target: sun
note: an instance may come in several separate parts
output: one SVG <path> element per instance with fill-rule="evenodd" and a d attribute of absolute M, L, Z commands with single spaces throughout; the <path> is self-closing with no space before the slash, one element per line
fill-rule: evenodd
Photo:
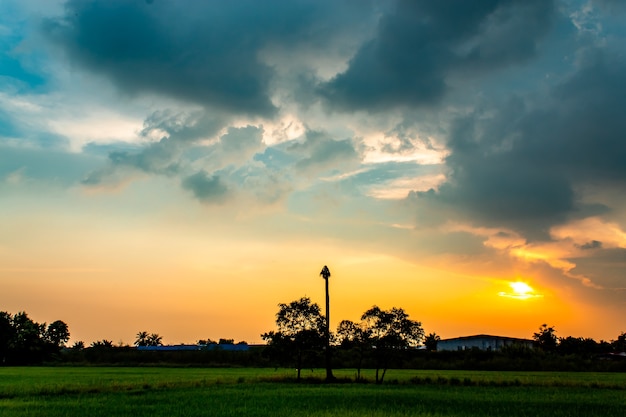
<path fill-rule="evenodd" d="M 524 296 L 534 292 L 534 291 L 529 285 L 524 282 L 517 281 L 519 282 L 513 282 L 509 284 L 511 288 L 512 288 L 514 293 L 520 296 Z"/>
<path fill-rule="evenodd" d="M 500 296 L 512 298 L 522 300 L 526 300 L 531 298 L 542 297 L 540 294 L 536 294 L 534 289 L 529 285 L 525 282 L 521 281 L 516 281 L 514 282 L 508 282 L 513 292 L 500 292 L 499 294 Z"/>

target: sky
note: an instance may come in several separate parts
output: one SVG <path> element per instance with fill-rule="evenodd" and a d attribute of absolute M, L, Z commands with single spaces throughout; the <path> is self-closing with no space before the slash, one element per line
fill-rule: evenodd
<path fill-rule="evenodd" d="M 330 268 L 331 327 L 346 319 L 356 321 L 373 305 L 402 308 L 426 330 L 444 338 L 480 334 L 530 338 L 543 322 L 556 328 L 558 336 L 588 337 L 610 341 L 626 329 L 626 8 L 622 0 L 294 0 L 238 1 L 146 0 L 4 0 L 0 2 L 0 311 L 26 311 L 36 322 L 66 321 L 73 342 L 103 340 L 132 344 L 138 331 L 157 333 L 169 344 L 224 338 L 260 344 L 261 334 L 274 329 L 277 306 L 306 296 L 324 306 L 324 280 L 318 275 L 325 264 Z"/>

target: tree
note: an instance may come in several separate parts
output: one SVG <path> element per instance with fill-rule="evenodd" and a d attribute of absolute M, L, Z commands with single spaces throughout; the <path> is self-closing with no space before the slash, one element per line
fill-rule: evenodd
<path fill-rule="evenodd" d="M 539 331 L 533 334 L 533 338 L 535 346 L 544 351 L 549 352 L 553 352 L 557 349 L 558 341 L 555 328 L 544 323 L 540 326 Z"/>
<path fill-rule="evenodd" d="M 622 332 L 617 338 L 616 340 L 611 341 L 611 345 L 615 353 L 619 353 L 626 352 L 626 332 Z"/>
<path fill-rule="evenodd" d="M 595 339 L 569 336 L 565 338 L 559 338 L 558 348 L 557 349 L 560 354 L 567 355 L 575 355 L 583 357 L 590 357 L 599 353 L 600 353 L 600 345 L 594 340 Z"/>
<path fill-rule="evenodd" d="M 71 347 L 71 349 L 79 351 L 83 350 L 85 347 L 85 345 L 83 341 L 75 341 Z"/>
<path fill-rule="evenodd" d="M 26 312 L 19 312 L 13 315 L 7 312 L 0 312 L 0 364 L 26 364 L 37 363 L 50 358 L 53 354 L 58 353 L 59 350 L 69 338 L 69 331 L 67 326 L 64 322 L 57 320 L 48 326 L 44 323 L 38 323 L 32 320 Z"/>
<path fill-rule="evenodd" d="M 110 349 L 114 348 L 114 343 L 110 340 L 104 339 L 100 341 L 91 342 L 93 343 L 89 346 L 92 348 L 99 349 Z"/>
<path fill-rule="evenodd" d="M 156 333 L 152 333 L 148 336 L 147 341 L 147 346 L 162 346 L 162 337 Z"/>
<path fill-rule="evenodd" d="M 148 342 L 149 334 L 147 331 L 141 331 L 137 333 L 136 338 L 134 345 L 138 347 L 148 346 Z"/>
<path fill-rule="evenodd" d="M 431 333 L 424 337 L 424 344 L 427 351 L 436 351 L 438 343 L 441 339 L 436 333 Z"/>
<path fill-rule="evenodd" d="M 371 338 L 375 353 L 376 361 L 376 383 L 382 383 L 391 359 L 397 352 L 410 347 L 416 347 L 422 340 L 425 335 L 420 322 L 410 320 L 408 315 L 403 309 L 394 307 L 390 310 L 381 310 L 378 306 L 374 306 L 362 315 L 361 320 L 363 320 L 367 329 L 371 332 Z M 380 378 L 379 377 L 379 370 L 383 369 Z"/>
<path fill-rule="evenodd" d="M 68 325 L 61 320 L 57 320 L 49 325 L 46 331 L 46 340 L 53 346 L 57 348 L 61 348 L 69 340 L 70 336 Z"/>
<path fill-rule="evenodd" d="M 325 320 L 321 313 L 319 305 L 313 302 L 307 297 L 303 297 L 288 304 L 281 303 L 276 318 L 277 332 L 271 331 L 260 336 L 268 343 L 269 352 L 282 361 L 288 360 L 294 363 L 297 371 L 297 377 L 299 381 L 304 363 L 316 356 L 323 348 L 325 344 Z"/>
<path fill-rule="evenodd" d="M 0 312 L 0 364 L 5 364 L 11 348 L 11 346 L 15 338 L 16 334 L 15 330 L 12 324 L 12 316 L 7 312 Z"/>
<path fill-rule="evenodd" d="M 45 339 L 46 323 L 40 324 L 29 318 L 26 312 L 18 312 L 12 318 L 12 326 L 15 333 L 11 345 L 12 355 L 16 363 L 27 363 L 40 362 L 46 355 L 46 343 Z"/>
<path fill-rule="evenodd" d="M 342 320 L 337 329 L 337 340 L 341 348 L 355 353 L 357 358 L 357 380 L 361 380 L 361 370 L 363 361 L 365 354 L 371 347 L 371 330 L 363 328 L 363 325 L 355 323 L 349 320 Z"/>

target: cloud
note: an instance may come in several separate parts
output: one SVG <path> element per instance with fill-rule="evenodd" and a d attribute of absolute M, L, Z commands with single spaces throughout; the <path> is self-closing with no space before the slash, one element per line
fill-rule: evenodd
<path fill-rule="evenodd" d="M 260 2 L 249 0 L 234 2 L 199 2 L 190 0 L 145 2 L 118 0 L 108 1 L 69 0 L 62 18 L 46 20 L 43 31 L 70 56 L 71 60 L 92 72 L 103 75 L 112 81 L 124 93 L 131 94 L 154 93 L 238 114 L 268 117 L 275 115 L 277 108 L 272 100 L 274 68 L 262 60 L 263 51 L 277 47 L 291 49 L 293 45 L 312 44 L 328 45 L 332 35 L 345 30 L 346 26 L 334 23 L 355 21 L 371 9 L 352 2 L 337 7 L 334 2 L 305 0 L 289 2 L 274 0 Z"/>
<path fill-rule="evenodd" d="M 623 140 L 623 133 L 626 129 L 626 95 L 621 93 L 626 82 L 626 68 L 623 63 L 610 60 L 600 50 L 574 74 L 552 89 L 549 95 L 538 102 L 529 99 L 513 98 L 503 105 L 478 110 L 455 120 L 450 131 L 448 143 L 450 154 L 445 161 L 450 172 L 448 182 L 440 186 L 437 192 L 417 193 L 417 197 L 424 203 L 446 208 L 459 217 L 486 225 L 511 228 L 532 238 L 546 239 L 550 227 L 572 218 L 606 213 L 610 208 L 584 200 L 581 189 L 584 185 L 595 184 L 603 188 L 622 189 L 626 182 L 626 147 Z"/>
<path fill-rule="evenodd" d="M 11 181 L 20 181 L 33 180 L 46 184 L 55 183 L 67 187 L 77 184 L 84 175 L 96 164 L 102 163 L 102 157 L 88 155 L 72 154 L 51 149 L 28 147 L 20 147 L 8 146 L 0 142 L 0 183 L 4 180 Z"/>
<path fill-rule="evenodd" d="M 468 2 L 454 0 L 433 2 L 429 0 L 412 1 L 398 0 L 390 12 L 381 17 L 376 35 L 373 39 L 362 46 L 351 60 L 347 69 L 320 87 L 320 93 L 328 99 L 329 106 L 350 110 L 382 111 L 399 106 L 424 106 L 436 104 L 444 97 L 449 88 L 447 80 L 449 76 L 475 71 L 479 73 L 492 72 L 509 65 L 524 62 L 535 54 L 537 42 L 547 33 L 555 12 L 554 2 L 547 0 L 485 0 Z"/>
<path fill-rule="evenodd" d="M 291 154 L 301 155 L 301 157 L 295 164 L 296 170 L 307 175 L 311 175 L 336 170 L 343 172 L 350 167 L 354 167 L 358 165 L 359 161 L 359 157 L 350 139 L 337 140 L 333 139 L 324 133 L 310 130 L 306 132 L 304 142 L 299 142 L 291 144 L 287 149 Z"/>
<path fill-rule="evenodd" d="M 602 242 L 596 240 L 592 240 L 592 241 L 586 243 L 582 245 L 577 245 L 577 247 L 583 250 L 587 250 L 596 249 L 602 248 Z"/>
<path fill-rule="evenodd" d="M 183 153 L 199 141 L 212 138 L 222 129 L 224 121 L 221 117 L 207 114 L 203 112 L 174 112 L 170 110 L 153 112 L 144 122 L 144 126 L 138 136 L 145 141 L 134 146 L 130 150 L 128 144 L 122 143 L 119 149 L 113 148 L 108 155 L 108 164 L 104 167 L 93 171 L 84 179 L 83 184 L 89 186 L 97 185 L 103 182 L 107 182 L 114 178 L 123 179 L 126 175 L 120 175 L 120 169 L 128 172 L 139 171 L 148 174 L 152 174 L 172 176 L 182 171 L 186 162 L 183 158 Z"/>
<path fill-rule="evenodd" d="M 253 158 L 255 154 L 262 152 L 265 148 L 263 141 L 263 137 L 264 131 L 262 127 L 247 125 L 248 126 L 236 128 L 234 127 L 229 127 L 224 135 L 220 137 L 219 142 L 215 147 L 215 158 L 219 160 L 222 166 L 231 164 L 236 166 L 240 166 L 249 161 Z"/>
<path fill-rule="evenodd" d="M 204 202 L 213 203 L 219 203 L 224 201 L 228 194 L 228 188 L 218 175 L 210 175 L 205 171 L 200 171 L 182 180 L 182 187 L 192 192 L 196 198 Z"/>
<path fill-rule="evenodd" d="M 626 233 L 620 225 L 616 223 L 603 221 L 600 217 L 590 217 L 583 219 L 574 221 L 553 227 L 550 232 L 552 237 L 559 240 L 570 240 L 578 247 L 582 249 L 619 248 L 626 249 Z"/>

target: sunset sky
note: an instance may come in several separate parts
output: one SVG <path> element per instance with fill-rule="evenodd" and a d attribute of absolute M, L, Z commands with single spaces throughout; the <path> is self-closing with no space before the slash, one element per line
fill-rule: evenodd
<path fill-rule="evenodd" d="M 265 0 L 201 1 L 183 0 L 1 0 L 0 5 L 0 311 L 25 311 L 37 322 L 66 321 L 73 342 L 103 340 L 132 344 L 138 331 L 158 332 L 168 344 L 224 338 L 260 343 L 260 334 L 275 328 L 276 305 L 306 296 L 323 306 L 325 284 L 318 274 L 325 264 L 331 269 L 332 327 L 344 318 L 356 321 L 371 306 L 402 307 L 426 329 L 445 338 L 483 333 L 530 338 L 542 323 L 556 327 L 557 335 L 612 340 L 626 330 L 626 4 L 621 0 Z"/>

